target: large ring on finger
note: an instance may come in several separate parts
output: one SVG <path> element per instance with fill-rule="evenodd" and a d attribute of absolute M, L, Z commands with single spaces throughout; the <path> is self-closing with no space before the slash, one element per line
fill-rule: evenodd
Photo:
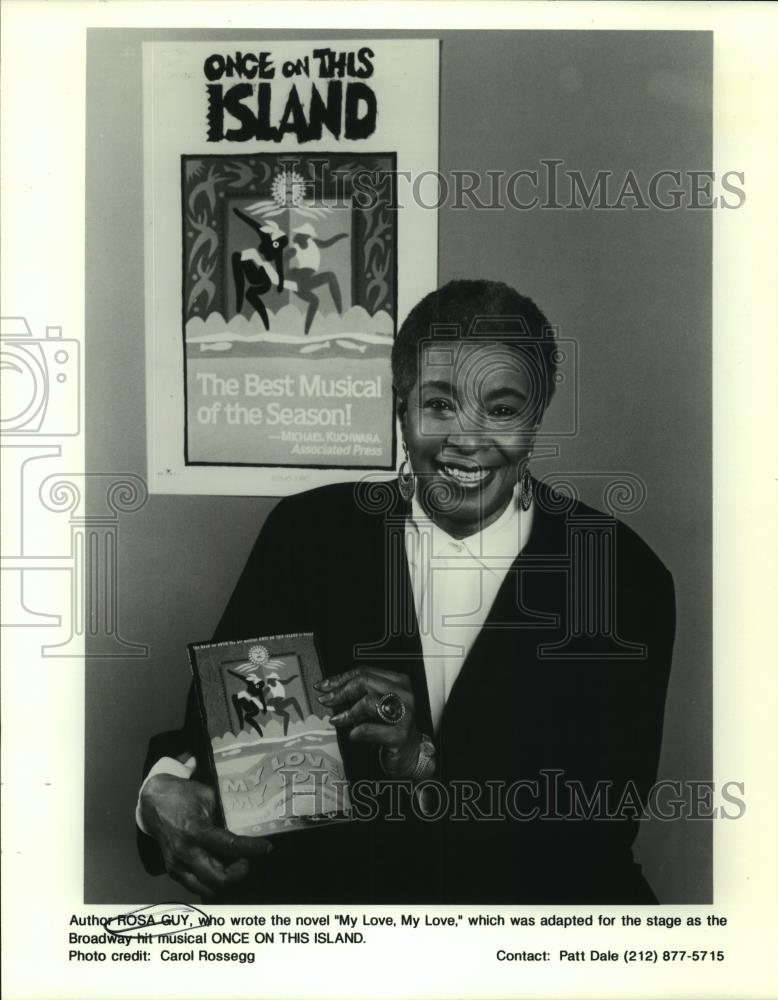
<path fill-rule="evenodd" d="M 376 707 L 377 714 L 380 720 L 385 723 L 391 725 L 396 725 L 402 720 L 406 713 L 406 708 L 404 703 L 400 697 L 395 693 L 390 692 L 382 696 L 378 701 Z"/>

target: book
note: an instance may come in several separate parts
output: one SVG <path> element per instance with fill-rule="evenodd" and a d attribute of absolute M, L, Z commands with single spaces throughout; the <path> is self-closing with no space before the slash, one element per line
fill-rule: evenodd
<path fill-rule="evenodd" d="M 188 647 L 202 719 L 208 734 L 212 768 L 224 825 L 232 833 L 247 836 L 265 836 L 351 819 L 351 806 L 347 779 L 337 731 L 328 721 L 332 711 L 319 703 L 314 685 L 323 675 L 311 632 L 215 643 L 192 643 Z"/>

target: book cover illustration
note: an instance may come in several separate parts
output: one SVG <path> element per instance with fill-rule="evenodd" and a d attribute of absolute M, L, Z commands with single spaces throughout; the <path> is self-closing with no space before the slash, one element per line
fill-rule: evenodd
<path fill-rule="evenodd" d="M 203 720 L 209 736 L 216 782 L 226 828 L 237 835 L 263 836 L 350 819 L 351 809 L 348 786 L 336 730 L 328 722 L 331 712 L 318 702 L 313 684 L 323 676 L 311 633 L 303 633 L 233 642 L 190 644 L 189 653 Z"/>
<path fill-rule="evenodd" d="M 193 464 L 394 468 L 393 402 L 390 360 L 397 310 L 396 279 L 396 210 L 392 205 L 396 155 L 238 153 L 231 155 L 182 155 L 183 299 L 186 399 L 186 460 Z"/>

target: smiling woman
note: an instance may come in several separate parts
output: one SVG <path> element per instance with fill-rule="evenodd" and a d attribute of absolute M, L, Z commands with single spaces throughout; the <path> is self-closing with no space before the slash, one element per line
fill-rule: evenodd
<path fill-rule="evenodd" d="M 668 570 L 637 535 L 616 519 L 553 491 L 530 474 L 533 443 L 555 386 L 559 354 L 550 324 L 531 299 L 495 281 L 454 281 L 424 298 L 406 317 L 393 348 L 392 367 L 405 453 L 396 483 L 363 482 L 325 487 L 282 500 L 267 519 L 214 638 L 215 642 L 312 631 L 326 677 L 317 685 L 319 701 L 333 711 L 356 806 L 354 823 L 265 839 L 236 836 L 218 827 L 208 750 L 192 697 L 183 730 L 153 739 L 139 803 L 140 847 L 149 870 L 166 870 L 189 889 L 225 902 L 496 903 L 655 903 L 631 849 L 656 774 L 674 634 L 674 588 Z"/>

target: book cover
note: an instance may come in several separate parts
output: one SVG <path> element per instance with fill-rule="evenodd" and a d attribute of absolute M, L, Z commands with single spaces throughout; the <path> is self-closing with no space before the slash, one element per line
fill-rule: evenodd
<path fill-rule="evenodd" d="M 226 828 L 237 835 L 264 836 L 350 819 L 351 810 L 348 784 L 336 730 L 329 723 L 330 710 L 319 703 L 313 684 L 323 677 L 312 634 L 302 633 L 217 643 L 195 643 L 188 646 L 203 721 L 209 737 L 215 779 Z"/>

